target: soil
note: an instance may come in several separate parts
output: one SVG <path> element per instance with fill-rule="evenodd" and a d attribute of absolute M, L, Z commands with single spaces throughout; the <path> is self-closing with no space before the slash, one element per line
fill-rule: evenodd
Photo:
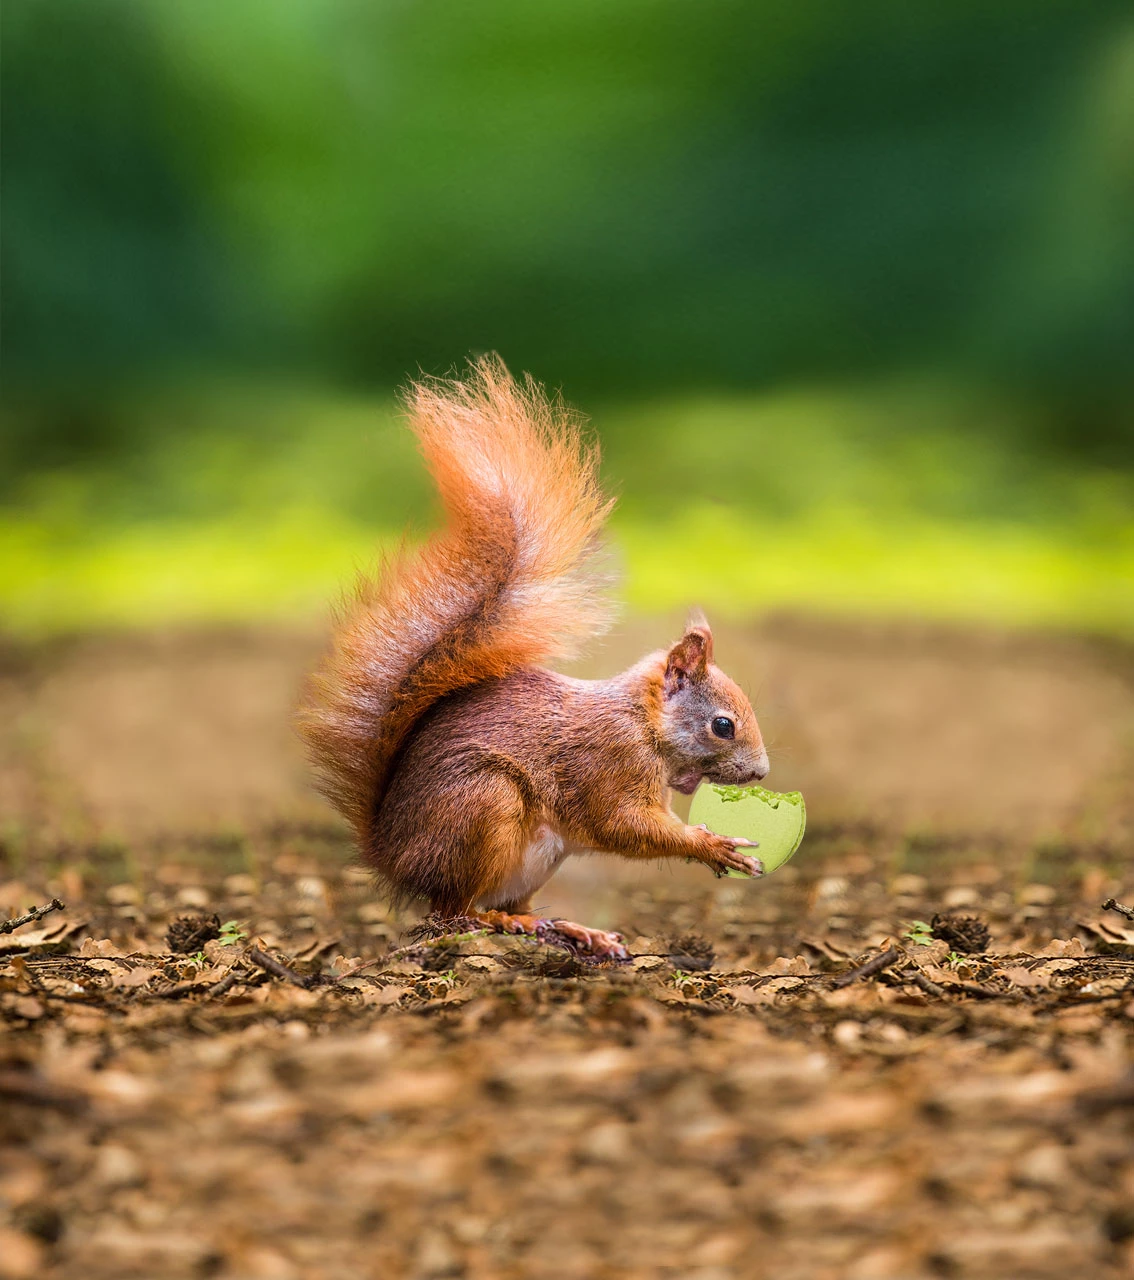
<path fill-rule="evenodd" d="M 716 881 L 697 867 L 635 867 L 599 858 L 572 861 L 546 890 L 548 912 L 623 931 L 633 961 L 604 968 L 532 939 L 446 933 L 378 901 L 340 826 L 308 792 L 286 715 L 317 642 L 311 635 L 259 632 L 87 638 L 5 650 L 0 671 L 1 919 L 58 897 L 65 905 L 0 936 L 0 1277 L 520 1278 L 907 1280 L 924 1277 L 1127 1276 L 1134 1264 L 1134 921 L 1103 902 L 1134 903 L 1134 661 L 1129 651 L 1088 641 L 779 621 L 718 634 L 721 661 L 751 682 L 772 747 L 775 786 L 805 791 L 811 828 L 794 861 L 762 882 Z M 595 664 L 606 670 L 668 635 L 643 622 L 621 632 Z"/>

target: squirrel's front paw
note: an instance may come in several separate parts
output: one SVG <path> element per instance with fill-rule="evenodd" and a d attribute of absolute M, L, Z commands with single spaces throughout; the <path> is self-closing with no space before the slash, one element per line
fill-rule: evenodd
<path fill-rule="evenodd" d="M 753 878 L 763 875 L 763 865 L 759 859 L 739 852 L 743 848 L 757 848 L 759 843 L 736 837 L 728 837 L 709 832 L 705 828 L 710 841 L 704 860 L 719 878 L 729 871 L 736 871 Z"/>

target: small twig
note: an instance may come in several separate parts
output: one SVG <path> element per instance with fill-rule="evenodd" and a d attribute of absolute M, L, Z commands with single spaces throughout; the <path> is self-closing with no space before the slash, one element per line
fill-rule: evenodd
<path fill-rule="evenodd" d="M 957 981 L 951 985 L 950 991 L 979 999 L 997 999 L 1009 994 L 1009 992 L 990 988 L 962 981 Z"/>
<path fill-rule="evenodd" d="M 859 967 L 841 975 L 834 979 L 833 986 L 837 988 L 845 987 L 857 981 L 872 977 L 884 971 L 901 959 L 904 953 L 901 948 L 893 947 L 877 955 Z"/>
<path fill-rule="evenodd" d="M 898 976 L 907 982 L 911 982 L 928 995 L 935 998 L 941 998 L 947 994 L 945 988 L 929 979 L 922 973 L 915 969 L 901 970 Z"/>
<path fill-rule="evenodd" d="M 396 952 L 390 952 L 385 956 L 377 957 L 362 962 L 356 966 L 338 975 L 336 980 L 340 981 L 358 975 L 375 964 L 385 964 L 391 957 L 395 957 L 401 952 L 416 949 L 417 948 L 401 948 Z"/>
<path fill-rule="evenodd" d="M 314 976 L 305 976 L 299 974 L 256 947 L 250 947 L 246 954 L 248 959 L 266 971 L 274 976 L 306 989 L 316 984 L 319 980 Z"/>
<path fill-rule="evenodd" d="M 230 990 L 241 980 L 240 976 L 233 970 L 220 979 L 219 981 L 209 988 L 206 994 L 209 998 L 214 998 L 225 995 Z"/>
<path fill-rule="evenodd" d="M 6 934 L 14 931 L 25 924 L 36 921 L 57 910 L 65 909 L 65 905 L 57 898 L 53 898 L 50 903 L 39 907 L 33 907 L 25 914 L 0 923 L 0 934 Z"/>
<path fill-rule="evenodd" d="M 178 999 L 191 994 L 202 994 L 210 998 L 226 994 L 242 978 L 234 971 L 230 971 L 217 982 L 207 987 L 203 987 L 201 983 L 191 980 L 180 983 L 153 994 L 162 999 Z"/>
<path fill-rule="evenodd" d="M 440 942 L 457 937 L 474 936 L 479 933 L 490 932 L 475 917 L 461 916 L 446 918 L 431 914 L 408 931 L 408 938 L 412 944 L 424 944 Z"/>
<path fill-rule="evenodd" d="M 23 956 L 15 955 L 9 961 L 9 965 L 12 971 L 34 989 L 41 992 L 45 990 L 45 984 L 27 962 Z"/>
<path fill-rule="evenodd" d="M 336 980 L 341 980 L 355 975 L 374 964 L 385 964 L 420 953 L 424 948 L 446 949 L 455 944 L 482 936 L 493 936 L 496 931 L 484 927 L 466 932 L 436 935 L 431 937 L 423 937 L 388 952 L 384 955 L 364 962 L 354 968 L 339 975 Z M 529 935 L 501 935 L 508 937 L 531 936 Z"/>
<path fill-rule="evenodd" d="M 1114 911 L 1129 920 L 1134 921 L 1134 907 L 1117 902 L 1115 898 L 1111 897 L 1101 904 L 1101 909 Z"/>
<path fill-rule="evenodd" d="M 199 983 L 192 981 L 184 981 L 158 991 L 150 993 L 157 999 L 179 999 L 191 993 L 202 989 Z"/>

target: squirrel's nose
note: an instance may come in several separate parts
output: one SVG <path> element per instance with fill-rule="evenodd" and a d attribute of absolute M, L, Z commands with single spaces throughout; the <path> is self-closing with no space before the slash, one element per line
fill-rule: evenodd
<path fill-rule="evenodd" d="M 754 763 L 753 771 L 754 775 L 757 780 L 762 780 L 766 777 L 770 770 L 770 763 L 767 755 L 766 750 L 762 750 Z"/>

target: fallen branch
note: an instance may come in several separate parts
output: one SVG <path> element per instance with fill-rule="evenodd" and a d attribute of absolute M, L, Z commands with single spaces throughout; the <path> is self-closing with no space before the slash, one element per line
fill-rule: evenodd
<path fill-rule="evenodd" d="M 187 996 L 192 993 L 202 991 L 201 984 L 191 980 L 178 983 L 151 993 L 157 999 L 175 1000 Z"/>
<path fill-rule="evenodd" d="M 950 985 L 950 992 L 965 995 L 977 999 L 998 999 L 1012 993 L 986 987 L 973 983 L 958 981 Z"/>
<path fill-rule="evenodd" d="M 255 947 L 250 947 L 246 954 L 248 959 L 267 972 L 272 975 L 302 988 L 308 989 L 319 983 L 320 979 L 316 975 L 307 976 L 301 975 L 266 953 Z"/>
<path fill-rule="evenodd" d="M 243 978 L 234 971 L 231 971 L 218 981 L 206 988 L 199 982 L 193 980 L 182 982 L 152 994 L 161 999 L 178 999 L 193 994 L 202 994 L 211 999 L 225 994 Z"/>
<path fill-rule="evenodd" d="M 231 971 L 207 990 L 206 995 L 211 998 L 215 998 L 224 995 L 236 985 L 242 978 L 235 971 Z"/>
<path fill-rule="evenodd" d="M 893 947 L 877 955 L 859 967 L 837 977 L 833 981 L 833 987 L 840 988 L 850 985 L 857 981 L 864 980 L 885 971 L 900 960 L 904 954 L 901 948 Z"/>
<path fill-rule="evenodd" d="M 898 977 L 907 982 L 911 982 L 926 994 L 935 998 L 941 998 L 947 994 L 946 989 L 931 980 L 915 968 L 899 971 Z"/>
<path fill-rule="evenodd" d="M 1115 898 L 1111 897 L 1101 904 L 1101 909 L 1114 911 L 1129 920 L 1134 921 L 1134 907 L 1117 902 Z"/>
<path fill-rule="evenodd" d="M 0 934 L 10 933 L 24 925 L 36 921 L 57 910 L 65 909 L 65 905 L 57 898 L 53 898 L 50 903 L 39 907 L 33 907 L 25 914 L 0 923 Z"/>

